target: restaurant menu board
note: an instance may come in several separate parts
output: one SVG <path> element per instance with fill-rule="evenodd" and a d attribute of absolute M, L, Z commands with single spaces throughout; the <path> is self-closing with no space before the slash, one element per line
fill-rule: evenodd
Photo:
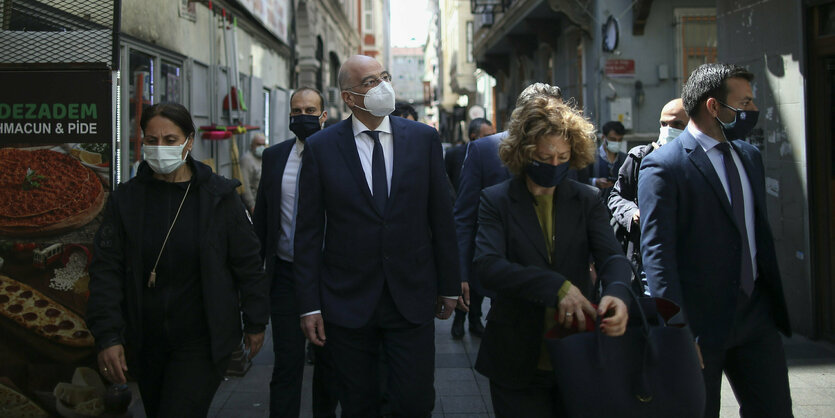
<path fill-rule="evenodd" d="M 68 382 L 77 366 L 95 366 L 94 340 L 83 319 L 89 292 L 88 268 L 93 256 L 93 238 L 101 222 L 101 213 L 111 189 L 112 145 L 110 72 L 73 72 L 35 71 L 27 74 L 0 72 L 0 80 L 17 80 L 11 84 L 4 83 L 4 95 L 0 102 L 0 336 L 0 382 L 18 390 L 48 411 L 54 412 L 55 405 L 38 398 L 38 394 L 50 394 L 59 381 Z M 15 86 L 7 96 L 5 89 L 7 85 Z M 67 84 L 57 88 L 56 81 Z"/>

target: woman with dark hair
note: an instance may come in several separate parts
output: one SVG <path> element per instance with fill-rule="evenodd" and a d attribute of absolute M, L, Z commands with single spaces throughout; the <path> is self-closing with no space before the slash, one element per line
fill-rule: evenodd
<path fill-rule="evenodd" d="M 234 350 L 240 345 L 243 325 L 244 341 L 252 357 L 260 350 L 269 316 L 269 283 L 263 275 L 258 240 L 235 190 L 239 183 L 214 174 L 209 167 L 195 160 L 189 155 L 194 143 L 195 128 L 188 110 L 180 104 L 163 103 L 148 107 L 141 119 L 143 161 L 135 177 L 111 194 L 101 226 L 95 237 L 95 255 L 90 268 L 90 295 L 87 308 L 87 323 L 96 340 L 100 373 L 113 383 L 125 383 L 128 370 L 137 378 L 147 416 L 205 416 Z"/>
<path fill-rule="evenodd" d="M 601 329 L 605 335 L 618 336 L 624 334 L 628 316 L 625 289 L 608 285 L 616 281 L 628 283 L 631 270 L 626 263 L 613 262 L 597 276 L 604 284 L 604 294 L 596 310 L 590 302 L 594 287 L 589 274 L 589 258 L 600 264 L 621 251 L 608 222 L 608 212 L 596 189 L 566 178 L 570 168 L 581 168 L 593 161 L 594 128 L 579 112 L 556 97 L 540 95 L 520 104 L 512 113 L 507 137 L 499 147 L 500 158 L 513 175 L 511 179 L 483 190 L 479 210 L 474 262 L 483 287 L 495 292 L 475 368 L 489 378 L 492 401 L 496 417 L 553 417 L 563 415 L 552 366 L 543 341 L 545 333 L 555 326 L 570 329 L 585 330 L 586 322 L 602 314 Z"/>

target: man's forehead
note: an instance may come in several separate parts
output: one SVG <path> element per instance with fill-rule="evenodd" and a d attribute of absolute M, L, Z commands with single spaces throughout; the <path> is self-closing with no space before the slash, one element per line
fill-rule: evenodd
<path fill-rule="evenodd" d="M 294 95 L 291 101 L 291 107 L 296 108 L 306 107 L 313 106 L 318 108 L 319 104 L 319 99 L 318 94 L 310 90 L 304 90 Z"/>
<path fill-rule="evenodd" d="M 748 80 L 738 77 L 734 77 L 727 80 L 728 95 L 733 95 L 739 97 L 748 97 L 753 98 L 753 92 L 751 84 Z"/>

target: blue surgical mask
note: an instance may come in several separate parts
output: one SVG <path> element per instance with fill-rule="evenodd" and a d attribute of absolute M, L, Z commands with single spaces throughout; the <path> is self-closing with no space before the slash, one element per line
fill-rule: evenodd
<path fill-rule="evenodd" d="M 266 149 L 266 146 L 262 145 L 256 147 L 253 152 L 256 157 L 261 158 L 265 149 Z"/>
<path fill-rule="evenodd" d="M 553 165 L 546 163 L 533 160 L 525 167 L 525 172 L 532 181 L 539 186 L 549 188 L 557 185 L 564 180 L 569 170 L 570 166 L 569 162 L 562 163 L 558 165 Z"/>

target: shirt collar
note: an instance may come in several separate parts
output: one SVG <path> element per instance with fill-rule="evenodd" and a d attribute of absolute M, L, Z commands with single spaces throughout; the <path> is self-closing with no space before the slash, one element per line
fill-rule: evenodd
<path fill-rule="evenodd" d="M 304 149 L 304 141 L 299 140 L 301 139 L 296 138 L 294 149 L 298 157 L 299 156 L 300 157 Z"/>
<path fill-rule="evenodd" d="M 712 149 L 720 142 L 704 133 L 699 130 L 691 121 L 686 127 L 687 131 L 691 134 L 700 145 L 705 152 L 707 152 Z"/>
<path fill-rule="evenodd" d="M 356 137 L 365 131 L 371 130 L 355 117 L 352 117 L 352 126 L 354 137 Z M 374 130 L 391 134 L 392 133 L 390 120 L 390 116 L 385 116 L 383 120 L 379 126 Z"/>
<path fill-rule="evenodd" d="M 608 159 L 605 147 L 605 142 L 599 146 L 598 149 L 598 156 L 607 161 L 608 161 Z"/>

